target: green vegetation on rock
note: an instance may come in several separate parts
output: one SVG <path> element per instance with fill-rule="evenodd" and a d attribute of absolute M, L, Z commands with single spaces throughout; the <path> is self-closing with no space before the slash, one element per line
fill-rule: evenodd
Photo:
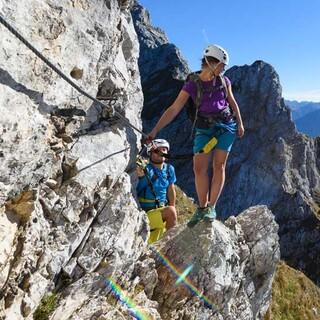
<path fill-rule="evenodd" d="M 40 305 L 39 305 L 34 314 L 33 317 L 34 320 L 48 320 L 50 316 L 57 307 L 58 298 L 57 294 L 51 294 L 46 296 L 41 300 L 41 301 Z"/>
<path fill-rule="evenodd" d="M 176 206 L 178 218 L 178 224 L 181 224 L 188 221 L 191 217 L 196 209 L 196 206 L 194 202 L 177 186 L 176 187 Z"/>
<path fill-rule="evenodd" d="M 272 301 L 268 311 L 265 317 L 265 320 L 320 320 L 320 289 L 302 273 L 290 267 L 283 262 L 279 263 L 273 283 L 272 292 Z"/>

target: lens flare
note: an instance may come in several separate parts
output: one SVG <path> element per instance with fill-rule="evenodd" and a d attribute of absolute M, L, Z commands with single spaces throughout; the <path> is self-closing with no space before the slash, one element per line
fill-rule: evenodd
<path fill-rule="evenodd" d="M 128 308 L 128 310 L 133 317 L 138 320 L 151 320 L 149 317 L 139 310 L 138 306 L 135 305 L 134 301 L 129 298 L 125 296 L 122 289 L 114 282 L 113 282 L 111 278 L 108 278 L 105 282 L 107 286 L 108 287 L 109 287 L 120 302 Z"/>
<path fill-rule="evenodd" d="M 157 250 L 153 247 L 150 248 L 156 253 L 160 260 L 177 278 L 176 284 L 182 283 L 183 284 L 195 295 L 201 300 L 203 301 L 205 306 L 215 311 L 218 311 L 218 308 L 214 305 L 212 301 L 211 301 L 195 287 L 187 277 L 187 276 L 191 271 L 193 268 L 193 264 L 188 267 L 182 272 L 167 258 Z"/>
<path fill-rule="evenodd" d="M 190 265 L 190 266 L 186 268 L 178 278 L 176 282 L 175 283 L 175 284 L 179 284 L 180 282 L 184 281 L 187 276 L 191 271 L 193 269 L 193 265 Z"/>

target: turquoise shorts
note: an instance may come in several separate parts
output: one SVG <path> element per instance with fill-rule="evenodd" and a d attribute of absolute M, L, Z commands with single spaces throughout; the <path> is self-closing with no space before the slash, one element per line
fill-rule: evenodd
<path fill-rule="evenodd" d="M 218 123 L 210 128 L 204 129 L 196 128 L 195 133 L 193 149 L 193 153 L 199 153 L 206 144 L 215 136 L 218 141 L 214 149 L 226 150 L 224 151 L 230 152 L 233 144 L 236 138 L 237 132 L 237 122 L 231 122 L 230 124 Z"/>

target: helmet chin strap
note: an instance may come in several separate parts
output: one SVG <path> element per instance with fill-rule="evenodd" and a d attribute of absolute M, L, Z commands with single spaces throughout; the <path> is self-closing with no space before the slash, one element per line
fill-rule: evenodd
<path fill-rule="evenodd" d="M 215 74 L 215 71 L 221 62 L 220 62 L 213 67 L 210 63 L 207 58 L 207 56 L 204 57 L 208 67 L 213 74 L 213 76 L 217 76 Z"/>
<path fill-rule="evenodd" d="M 205 55 L 205 60 L 207 64 L 208 67 L 215 77 L 215 73 L 214 73 L 216 69 L 216 67 L 213 68 L 209 61 L 208 60 L 206 56 Z"/>

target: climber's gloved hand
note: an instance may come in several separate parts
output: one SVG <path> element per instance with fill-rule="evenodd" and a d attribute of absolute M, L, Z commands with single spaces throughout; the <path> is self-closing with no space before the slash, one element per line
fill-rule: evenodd
<path fill-rule="evenodd" d="M 139 166 L 136 167 L 136 172 L 137 176 L 141 178 L 142 177 L 145 175 L 143 168 L 142 168 Z"/>

